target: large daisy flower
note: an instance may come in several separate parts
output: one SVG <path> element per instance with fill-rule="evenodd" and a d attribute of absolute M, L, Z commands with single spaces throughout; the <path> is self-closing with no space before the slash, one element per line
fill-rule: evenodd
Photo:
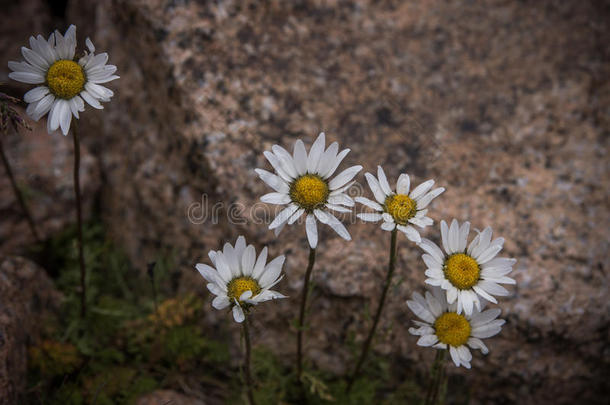
<path fill-rule="evenodd" d="M 454 219 L 449 228 L 444 220 L 440 222 L 442 242 L 445 253 L 433 242 L 424 238 L 419 245 L 426 253 L 422 257 L 428 268 L 425 273 L 427 284 L 440 287 L 446 291 L 448 303 L 452 304 L 457 301 L 457 313 L 463 313 L 470 315 L 473 311 L 473 306 L 481 310 L 479 296 L 497 304 L 495 296 L 506 296 L 510 293 L 500 284 L 516 284 L 515 280 L 505 276 L 511 272 L 516 259 L 495 257 L 502 250 L 504 238 L 497 238 L 492 241 L 492 227 L 487 227 L 474 238 L 467 247 L 467 242 L 470 226 L 470 222 L 465 222 L 460 226 L 458 221 Z"/>
<path fill-rule="evenodd" d="M 419 232 L 413 225 L 423 228 L 433 224 L 433 220 L 426 216 L 428 209 L 426 208 L 432 200 L 446 190 L 442 187 L 432 189 L 435 180 L 429 180 L 416 187 L 410 192 L 410 177 L 404 173 L 399 176 L 396 186 L 396 192 L 392 191 L 382 167 L 378 165 L 377 178 L 369 173 L 364 174 L 377 202 L 361 197 L 355 197 L 356 201 L 374 210 L 374 213 L 360 213 L 356 217 L 369 222 L 377 222 L 383 220 L 381 228 L 387 231 L 392 231 L 396 228 L 404 233 L 412 242 L 419 243 L 421 239 Z"/>
<path fill-rule="evenodd" d="M 325 133 L 320 133 L 307 155 L 304 143 L 300 139 L 296 141 L 292 155 L 280 146 L 274 145 L 271 152 L 265 150 L 264 154 L 275 170 L 276 174 L 260 169 L 255 169 L 260 178 L 275 191 L 261 197 L 262 202 L 287 206 L 275 217 L 268 229 L 274 229 L 277 236 L 286 224 L 292 224 L 305 214 L 306 218 L 305 224 L 307 237 L 311 248 L 316 248 L 318 240 L 316 220 L 328 225 L 346 240 L 352 239 L 344 225 L 329 211 L 350 212 L 355 202 L 344 192 L 353 184 L 352 180 L 362 168 L 359 164 L 346 169 L 331 179 L 331 177 L 350 150 L 346 149 L 340 152 L 338 143 L 334 142 L 325 150 Z"/>
<path fill-rule="evenodd" d="M 31 49 L 22 46 L 21 50 L 25 61 L 19 62 L 12 61 L 7 64 L 13 72 L 8 75 L 11 79 L 25 83 L 40 85 L 24 94 L 24 101 L 29 104 L 26 111 L 35 122 L 48 113 L 47 126 L 49 134 L 61 127 L 63 135 L 67 135 L 70 127 L 72 115 L 78 119 L 80 112 L 84 111 L 84 101 L 96 109 L 103 109 L 99 101 L 108 102 L 114 93 L 100 84 L 112 81 L 120 77 L 115 75 L 116 66 L 107 65 L 108 53 L 94 54 L 95 49 L 89 38 L 85 41 L 89 51 L 77 61 L 75 60 L 76 40 L 76 27 L 72 24 L 63 36 L 57 30 L 46 40 L 40 35 L 29 39 Z"/>
<path fill-rule="evenodd" d="M 228 243 L 225 244 L 222 251 L 209 251 L 209 257 L 215 267 L 199 263 L 195 267 L 208 282 L 207 287 L 210 292 L 216 296 L 211 303 L 214 308 L 221 310 L 231 306 L 234 320 L 239 323 L 245 320 L 244 310 L 249 310 L 252 306 L 265 301 L 287 297 L 280 293 L 270 289 L 284 277 L 280 275 L 285 258 L 283 255 L 277 257 L 267 264 L 267 247 L 264 247 L 257 259 L 254 245 L 246 245 L 245 237 L 239 236 L 234 246 Z"/>
<path fill-rule="evenodd" d="M 433 288 L 425 293 L 425 298 L 417 292 L 413 293 L 412 300 L 405 301 L 409 308 L 421 321 L 414 321 L 418 328 L 409 328 L 410 333 L 420 337 L 417 343 L 419 346 L 432 347 L 439 349 L 448 349 L 451 357 L 456 367 L 463 366 L 470 369 L 471 365 L 472 355 L 469 349 L 479 349 L 484 354 L 488 354 L 488 349 L 481 339 L 491 337 L 499 333 L 505 321 L 497 318 L 501 312 L 500 308 L 488 309 L 481 312 L 476 309 L 469 315 L 463 315 L 456 312 L 456 303 L 448 304 L 444 291 L 437 287 Z"/>

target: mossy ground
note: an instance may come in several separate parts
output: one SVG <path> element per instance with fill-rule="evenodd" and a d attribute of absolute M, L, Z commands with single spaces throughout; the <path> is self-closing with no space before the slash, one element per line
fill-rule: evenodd
<path fill-rule="evenodd" d="M 228 328 L 206 332 L 202 323 L 203 311 L 212 310 L 204 294 L 178 294 L 170 287 L 174 266 L 171 253 L 160 255 L 148 271 L 134 268 L 120 249 L 107 238 L 100 221 L 92 221 L 85 226 L 85 252 L 88 271 L 87 282 L 88 313 L 85 319 L 80 318 L 79 273 L 74 229 L 69 229 L 49 240 L 31 254 L 54 275 L 56 286 L 65 295 L 60 311 L 43 324 L 44 338 L 29 347 L 29 378 L 25 404 L 71 405 L 92 404 L 98 405 L 131 404 L 139 397 L 156 389 L 203 392 L 212 404 L 245 404 L 242 373 L 227 344 Z M 344 395 L 345 377 L 306 367 L 304 375 L 305 389 L 309 404 L 385 404 L 420 403 L 425 386 L 425 378 L 409 372 L 408 368 L 386 358 L 371 355 L 363 375 L 356 383 L 349 398 Z M 255 377 L 257 405 L 298 404 L 299 393 L 289 359 L 278 359 L 269 348 L 255 345 L 253 353 L 253 372 Z M 355 355 L 359 346 L 350 343 Z"/>

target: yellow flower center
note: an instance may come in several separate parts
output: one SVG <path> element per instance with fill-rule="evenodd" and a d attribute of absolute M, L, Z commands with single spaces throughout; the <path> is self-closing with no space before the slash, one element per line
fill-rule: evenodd
<path fill-rule="evenodd" d="M 255 296 L 260 293 L 261 289 L 257 281 L 253 278 L 246 276 L 235 278 L 229 282 L 227 295 L 231 301 L 238 300 L 241 304 L 240 298 L 243 293 L 247 291 L 252 291 L 252 296 Z"/>
<path fill-rule="evenodd" d="M 415 216 L 417 209 L 417 203 L 407 195 L 401 194 L 395 194 L 387 197 L 385 201 L 385 211 L 392 216 L 396 223 L 403 225 L 407 224 L 409 219 Z"/>
<path fill-rule="evenodd" d="M 311 174 L 306 174 L 296 179 L 292 184 L 290 188 L 290 196 L 293 202 L 307 211 L 310 212 L 317 208 L 321 208 L 326 202 L 329 195 L 329 187 L 327 182 L 319 176 Z"/>
<path fill-rule="evenodd" d="M 445 262 L 444 267 L 444 272 L 448 280 L 456 287 L 463 290 L 468 289 L 475 285 L 478 282 L 480 274 L 480 269 L 478 264 L 475 259 L 465 253 L 452 254 Z"/>
<path fill-rule="evenodd" d="M 67 99 L 71 99 L 82 91 L 85 83 L 85 76 L 82 67 L 77 63 L 71 60 L 59 60 L 51 65 L 47 73 L 46 80 L 49 88 L 52 94 L 59 98 Z"/>
<path fill-rule="evenodd" d="M 465 344 L 470 336 L 471 330 L 471 326 L 468 320 L 462 315 L 451 312 L 447 312 L 437 318 L 434 324 L 435 332 L 440 342 L 444 343 L 451 346 L 457 347 Z"/>

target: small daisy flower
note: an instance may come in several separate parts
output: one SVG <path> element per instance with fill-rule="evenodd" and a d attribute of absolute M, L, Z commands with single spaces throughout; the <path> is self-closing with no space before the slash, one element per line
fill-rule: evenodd
<path fill-rule="evenodd" d="M 228 243 L 225 244 L 222 251 L 209 251 L 209 257 L 215 267 L 199 263 L 195 267 L 208 282 L 207 287 L 210 292 L 217 296 L 213 299 L 212 306 L 216 309 L 221 310 L 231 306 L 234 320 L 239 323 L 243 322 L 245 318 L 244 311 L 248 311 L 251 307 L 259 303 L 274 299 L 287 298 L 282 294 L 271 289 L 284 277 L 280 275 L 285 258 L 283 255 L 277 257 L 267 264 L 267 247 L 264 247 L 257 259 L 254 245 L 246 245 L 245 237 L 239 236 L 234 246 Z"/>
<path fill-rule="evenodd" d="M 470 370 L 472 355 L 469 349 L 479 349 L 484 354 L 488 354 L 488 349 L 481 339 L 491 337 L 499 333 L 505 321 L 497 318 L 501 312 L 500 308 L 488 309 L 481 312 L 476 309 L 469 315 L 463 315 L 456 312 L 456 304 L 448 304 L 444 291 L 437 287 L 433 288 L 425 293 L 425 298 L 417 292 L 413 293 L 412 300 L 405 301 L 414 314 L 424 322 L 414 321 L 418 328 L 408 328 L 412 335 L 421 336 L 417 342 L 418 346 L 432 347 L 439 349 L 448 349 L 451 357 L 456 367 L 463 366 Z"/>
<path fill-rule="evenodd" d="M 63 135 L 67 135 L 70 127 L 72 115 L 78 119 L 80 112 L 84 111 L 84 100 L 95 109 L 102 109 L 100 102 L 108 102 L 114 93 L 106 87 L 99 85 L 120 78 L 114 75 L 117 66 L 107 65 L 108 53 L 94 54 L 95 48 L 88 37 L 86 43 L 89 53 L 75 61 L 76 41 L 76 27 L 72 24 L 63 36 L 57 30 L 46 40 L 40 35 L 29 39 L 31 49 L 26 47 L 20 48 L 25 61 L 19 62 L 12 61 L 7 64 L 12 71 L 9 75 L 11 79 L 25 83 L 40 85 L 24 94 L 24 101 L 29 104 L 25 112 L 36 121 L 48 113 L 47 128 L 49 134 L 61 127 Z"/>
<path fill-rule="evenodd" d="M 449 228 L 444 220 L 440 222 L 442 242 L 445 253 L 433 242 L 424 238 L 419 245 L 426 253 L 421 256 L 428 268 L 425 273 L 427 277 L 426 283 L 433 286 L 439 286 L 446 291 L 448 303 L 452 304 L 457 301 L 457 313 L 472 314 L 474 305 L 480 312 L 481 308 L 479 296 L 493 303 L 498 303 L 494 296 L 506 296 L 510 293 L 500 284 L 516 284 L 515 280 L 505 276 L 511 272 L 516 259 L 495 257 L 502 250 L 504 238 L 497 238 L 492 241 L 492 227 L 487 227 L 475 237 L 467 247 L 467 242 L 470 226 L 470 222 L 465 222 L 460 226 L 458 221 L 454 219 Z"/>
<path fill-rule="evenodd" d="M 261 179 L 276 191 L 260 197 L 262 202 L 286 206 L 270 224 L 269 229 L 274 229 L 277 237 L 286 224 L 292 224 L 305 214 L 306 218 L 305 224 L 307 237 L 311 248 L 316 249 L 318 238 L 316 220 L 328 225 L 344 239 L 351 240 L 351 236 L 345 227 L 330 211 L 349 213 L 355 202 L 344 192 L 353 184 L 352 180 L 362 168 L 359 164 L 346 169 L 331 179 L 331 177 L 350 150 L 346 149 L 338 153 L 339 147 L 335 141 L 325 150 L 325 133 L 320 133 L 307 155 L 303 140 L 297 140 L 292 155 L 280 146 L 274 145 L 271 152 L 267 151 L 263 153 L 275 170 L 276 174 L 260 169 L 255 170 Z"/>
<path fill-rule="evenodd" d="M 419 185 L 410 192 L 410 177 L 404 173 L 399 176 L 396 186 L 396 192 L 392 191 L 382 167 L 378 166 L 377 178 L 369 172 L 365 174 L 369 186 L 374 195 L 377 202 L 361 197 L 355 197 L 356 201 L 376 211 L 372 213 L 361 213 L 356 216 L 366 222 L 376 222 L 383 220 L 381 228 L 387 231 L 392 231 L 396 228 L 404 233 L 408 239 L 416 243 L 422 241 L 419 232 L 413 225 L 423 228 L 433 224 L 433 220 L 427 216 L 427 207 L 431 201 L 446 190 L 442 187 L 432 189 L 435 180 L 429 180 Z"/>

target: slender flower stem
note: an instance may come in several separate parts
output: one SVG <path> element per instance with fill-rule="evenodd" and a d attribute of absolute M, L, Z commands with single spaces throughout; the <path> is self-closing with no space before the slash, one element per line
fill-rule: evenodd
<path fill-rule="evenodd" d="M 297 383 L 301 385 L 302 367 L 302 354 L 303 336 L 306 306 L 309 290 L 309 283 L 314 265 L 316 252 L 315 248 L 310 248 L 309 257 L 309 261 L 305 276 L 301 297 L 301 301 L 299 317 L 297 329 Z"/>
<path fill-rule="evenodd" d="M 80 185 L 79 175 L 80 161 L 80 150 L 79 139 L 76 122 L 73 122 L 72 131 L 74 143 L 74 188 L 76 200 L 77 216 L 77 222 L 78 228 L 77 232 L 78 238 L 78 246 L 80 270 L 81 298 L 81 318 L 86 317 L 86 271 L 83 246 L 82 217 L 82 211 Z"/>
<path fill-rule="evenodd" d="M 367 356 L 379 322 L 389 288 L 392 282 L 393 273 L 394 273 L 396 259 L 397 231 L 395 228 L 391 234 L 391 241 L 388 270 L 385 282 L 372 326 L 362 348 L 360 356 L 353 373 L 348 381 L 345 392 L 349 393 L 358 375 Z"/>
<path fill-rule="evenodd" d="M 24 197 L 19 189 L 15 179 L 9 162 L 2 144 L 0 140 L 0 152 L 1 158 L 5 168 L 5 170 L 10 180 L 13 190 L 23 212 L 29 225 L 30 229 L 36 240 L 38 243 L 41 240 L 35 225 L 35 223 L 27 206 Z"/>
<path fill-rule="evenodd" d="M 444 359 L 446 350 L 444 349 L 437 350 L 434 362 L 432 366 L 430 381 L 427 390 L 425 402 L 425 405 L 432 405 L 436 404 L 440 387 L 444 372 Z"/>
<path fill-rule="evenodd" d="M 247 394 L 250 405 L 255 405 L 255 402 L 253 392 L 253 385 L 251 373 L 251 346 L 249 330 L 248 324 L 249 318 L 247 314 L 244 320 L 242 323 L 245 343 L 245 347 L 246 351 L 244 368 L 247 387 Z"/>

